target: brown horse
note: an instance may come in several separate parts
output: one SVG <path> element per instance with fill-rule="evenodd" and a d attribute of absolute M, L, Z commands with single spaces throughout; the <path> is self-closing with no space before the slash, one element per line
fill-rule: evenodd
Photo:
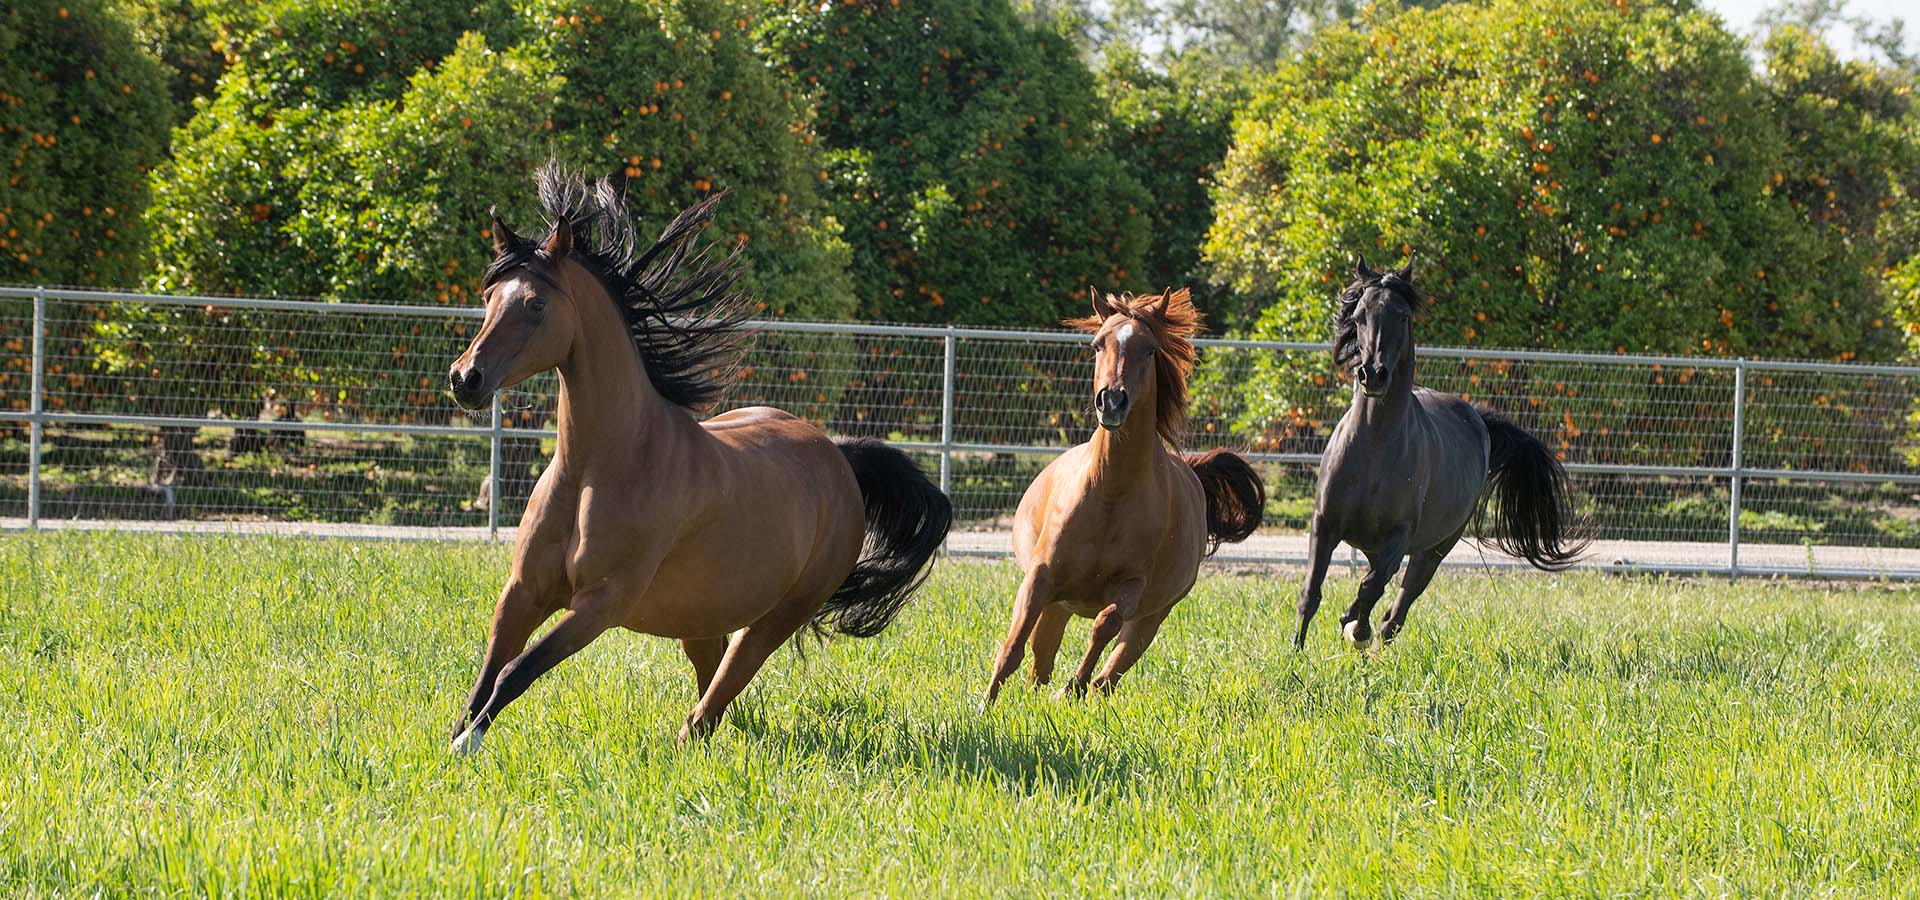
<path fill-rule="evenodd" d="M 623 198 L 608 180 L 590 184 L 550 163 L 537 176 L 543 208 L 555 224 L 539 245 L 514 234 L 497 216 L 491 225 L 496 258 L 483 277 L 484 325 L 450 370 L 452 394 L 464 408 L 482 408 L 496 391 L 557 367 L 560 380 L 556 450 L 522 516 L 510 577 L 499 597 L 484 660 L 451 749 L 473 753 L 501 711 L 544 673 L 614 626 L 679 639 L 694 669 L 699 695 L 679 735 L 706 735 L 771 654 L 809 625 L 867 637 L 884 629 L 922 579 L 950 524 L 951 504 L 907 456 L 876 441 L 834 442 L 813 425 L 774 408 L 743 408 L 700 422 L 693 413 L 719 398 L 742 346 L 746 298 L 733 289 L 743 265 L 739 250 L 716 259 L 696 242 L 721 195 L 709 198 L 680 214 L 649 249 L 639 253 Z M 534 629 L 563 609 L 559 623 L 528 648 Z"/>
<path fill-rule="evenodd" d="M 1172 451 L 1184 440 L 1187 417 L 1187 377 L 1193 368 L 1200 316 L 1185 290 L 1138 298 L 1093 295 L 1094 316 L 1065 323 L 1095 336 L 1094 401 L 1100 427 L 1090 441 L 1065 451 L 1034 480 L 1019 505 L 1013 529 L 1014 551 L 1024 573 L 1007 637 L 1001 646 L 982 707 L 990 704 L 1021 662 L 1023 647 L 1031 638 L 1036 686 L 1048 683 L 1069 615 L 1094 618 L 1088 651 L 1064 692 L 1109 691 L 1147 649 L 1172 607 L 1192 589 L 1200 562 L 1223 542 L 1243 541 L 1259 526 L 1265 502 L 1264 483 L 1243 458 L 1222 450 L 1185 458 Z M 1097 678 L 1092 673 L 1100 655 L 1117 636 L 1119 643 Z"/>

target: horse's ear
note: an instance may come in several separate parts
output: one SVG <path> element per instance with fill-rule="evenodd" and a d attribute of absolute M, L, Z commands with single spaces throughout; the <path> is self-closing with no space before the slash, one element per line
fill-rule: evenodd
<path fill-rule="evenodd" d="M 1114 314 L 1116 309 L 1109 303 L 1110 298 L 1104 298 L 1097 289 L 1089 284 L 1088 290 L 1090 295 L 1095 316 L 1103 320 Z"/>
<path fill-rule="evenodd" d="M 542 247 L 542 252 L 550 262 L 557 262 L 565 258 L 570 251 L 573 233 L 570 221 L 565 215 L 561 215 L 555 221 L 552 233 Z"/>
<path fill-rule="evenodd" d="M 1357 279 L 1370 280 L 1377 278 L 1379 273 L 1369 267 L 1362 253 L 1356 251 L 1354 259 L 1354 274 Z"/>
<path fill-rule="evenodd" d="M 506 224 L 498 214 L 497 209 L 492 211 L 491 234 L 493 248 L 496 254 L 501 254 L 520 240 Z"/>
<path fill-rule="evenodd" d="M 1413 284 L 1414 256 L 1410 253 L 1403 266 L 1393 271 L 1395 276 L 1408 284 Z"/>

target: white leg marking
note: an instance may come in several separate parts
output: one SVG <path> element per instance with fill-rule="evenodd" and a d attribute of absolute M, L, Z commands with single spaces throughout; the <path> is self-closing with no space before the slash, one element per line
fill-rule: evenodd
<path fill-rule="evenodd" d="M 478 752 L 481 748 L 486 730 L 486 726 L 472 726 L 453 741 L 449 750 L 454 756 L 470 756 Z"/>

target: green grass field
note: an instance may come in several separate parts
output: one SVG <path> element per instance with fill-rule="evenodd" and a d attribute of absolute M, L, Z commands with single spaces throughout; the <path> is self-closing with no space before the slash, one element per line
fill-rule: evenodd
<path fill-rule="evenodd" d="M 1354 584 L 1341 570 L 1305 655 L 1287 651 L 1297 574 L 1207 576 L 1116 696 L 1075 703 L 1015 688 L 986 716 L 974 707 L 1017 577 L 1008 564 L 947 564 L 886 635 L 779 655 L 708 743 L 677 747 L 673 736 L 692 697 L 691 676 L 674 642 L 622 633 L 608 636 L 549 676 L 503 716 L 478 758 L 450 758 L 447 733 L 473 672 L 507 553 L 499 547 L 17 534 L 0 542 L 0 895 L 528 896 L 783 895 L 1147 895 L 1896 896 L 1920 893 L 1920 598 L 1913 588 L 1443 573 L 1394 649 L 1364 658 L 1338 644 L 1334 623 Z"/>

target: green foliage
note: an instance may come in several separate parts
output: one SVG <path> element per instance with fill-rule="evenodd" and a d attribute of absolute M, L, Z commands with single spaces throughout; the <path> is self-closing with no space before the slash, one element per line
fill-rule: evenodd
<path fill-rule="evenodd" d="M 754 53 L 747 22 L 726 2 L 627 2 L 586 10 L 546 0 L 524 0 L 503 13 L 446 0 L 415 0 L 395 6 L 363 0 L 286 0 L 244 13 L 258 30 L 232 42 L 233 61 L 216 96 L 178 133 L 174 159 L 155 178 L 152 287 L 167 291 L 258 293 L 470 305 L 492 250 L 484 235 L 491 206 L 526 233 L 545 232 L 528 173 L 550 154 L 593 173 L 611 172 L 625 179 L 630 206 L 649 231 L 712 190 L 734 191 L 719 213 L 714 240 L 754 242 L 748 286 L 764 302 L 763 314 L 837 319 L 852 311 L 844 271 L 847 253 L 821 203 L 805 111 Z M 287 326 L 278 315 L 219 312 L 217 323 L 198 310 L 162 310 L 109 328 L 125 359 L 144 366 L 185 352 L 201 358 L 227 346 L 227 364 L 253 367 L 262 385 L 339 380 L 340 372 L 357 372 L 373 386 L 394 366 L 386 345 L 345 347 L 323 359 L 249 350 L 234 333 L 265 334 Z"/>
<path fill-rule="evenodd" d="M 1916 251 L 1909 198 L 1920 195 L 1920 107 L 1913 102 L 1914 77 L 1859 61 L 1843 61 L 1813 33 L 1785 25 L 1772 32 L 1764 43 L 1767 103 L 1788 145 L 1775 173 L 1773 191 L 1814 226 L 1808 238 L 1830 307 L 1829 313 L 1866 336 L 1861 344 L 1881 356 L 1894 341 L 1901 306 L 1899 272 Z"/>
<path fill-rule="evenodd" d="M 102 0 L 17 0 L 0 9 L 0 151 L 7 164 L 0 167 L 0 282 L 20 283 L 128 285 L 138 280 L 143 239 L 141 214 L 148 201 L 147 173 L 162 159 L 171 115 L 166 98 L 166 76 L 161 66 L 142 51 L 127 23 Z"/>
<path fill-rule="evenodd" d="M 167 68 L 169 75 L 169 93 L 173 102 L 176 125 L 193 116 L 196 99 L 211 96 L 226 65 L 225 43 L 216 24 L 214 10 L 221 0 L 119 0 L 119 8 L 133 27 L 139 42 Z"/>
<path fill-rule="evenodd" d="M 509 14 L 462 19 L 465 4 L 420 0 L 387 10 L 417 26 L 375 28 L 345 0 L 284 0 L 265 13 L 258 39 L 235 44 L 235 62 L 216 100 L 181 132 L 174 161 L 156 178 L 157 288 L 452 302 L 467 298 L 491 253 L 482 233 L 491 205 L 528 231 L 541 229 L 526 172 L 550 153 L 590 171 L 625 174 L 632 206 L 644 222 L 657 224 L 713 189 L 734 190 L 718 217 L 723 237 L 754 240 L 757 270 L 748 283 L 767 302 L 767 313 L 835 317 L 848 312 L 841 272 L 845 251 L 818 199 L 803 112 L 754 56 L 744 28 L 726 3 L 623 3 L 586 15 L 543 0 L 527 0 Z M 489 35 L 461 29 L 486 25 Z"/>
<path fill-rule="evenodd" d="M 861 315 L 871 318 L 1032 326 L 1082 312 L 1088 282 L 1112 289 L 1134 285 L 1141 276 L 1148 241 L 1147 194 L 1108 147 L 1103 114 L 1092 77 L 1065 39 L 1024 26 L 1003 0 L 857 0 L 829 5 L 778 0 L 761 33 L 772 56 L 813 97 L 829 159 L 822 173 L 835 213 L 854 247 L 853 274 Z"/>
<path fill-rule="evenodd" d="M 1487 4 L 1369 15 L 1358 28 L 1327 28 L 1291 63 L 1262 85 L 1237 122 L 1206 253 L 1233 288 L 1268 300 L 1255 331 L 1266 338 L 1319 339 L 1356 250 L 1385 265 L 1418 250 L 1417 278 L 1437 302 L 1420 329 L 1425 342 L 1581 350 L 1884 359 L 1896 348 L 1891 330 L 1871 325 L 1887 308 L 1861 275 L 1864 256 L 1837 227 L 1810 214 L 1798 183 L 1819 174 L 1793 155 L 1837 140 L 1870 169 L 1874 155 L 1861 147 L 1884 135 L 1840 114 L 1819 125 L 1859 131 L 1838 136 L 1799 134 L 1779 124 L 1737 41 L 1710 16 L 1659 3 L 1495 0 Z M 1298 401 L 1306 374 L 1273 372 L 1258 391 L 1263 408 Z"/>
<path fill-rule="evenodd" d="M 1130 173 L 1147 188 L 1151 239 L 1141 278 L 1134 280 L 1139 289 L 1152 291 L 1185 285 L 1194 289 L 1196 302 L 1216 327 L 1231 322 L 1236 311 L 1226 292 L 1210 290 L 1200 270 L 1200 250 L 1214 218 L 1211 185 L 1231 142 L 1234 111 L 1246 94 L 1235 72 L 1196 54 L 1174 58 L 1164 71 L 1151 66 L 1136 49 L 1115 45 L 1107 47 L 1099 73 L 1100 90 L 1112 120 L 1112 148 Z"/>

